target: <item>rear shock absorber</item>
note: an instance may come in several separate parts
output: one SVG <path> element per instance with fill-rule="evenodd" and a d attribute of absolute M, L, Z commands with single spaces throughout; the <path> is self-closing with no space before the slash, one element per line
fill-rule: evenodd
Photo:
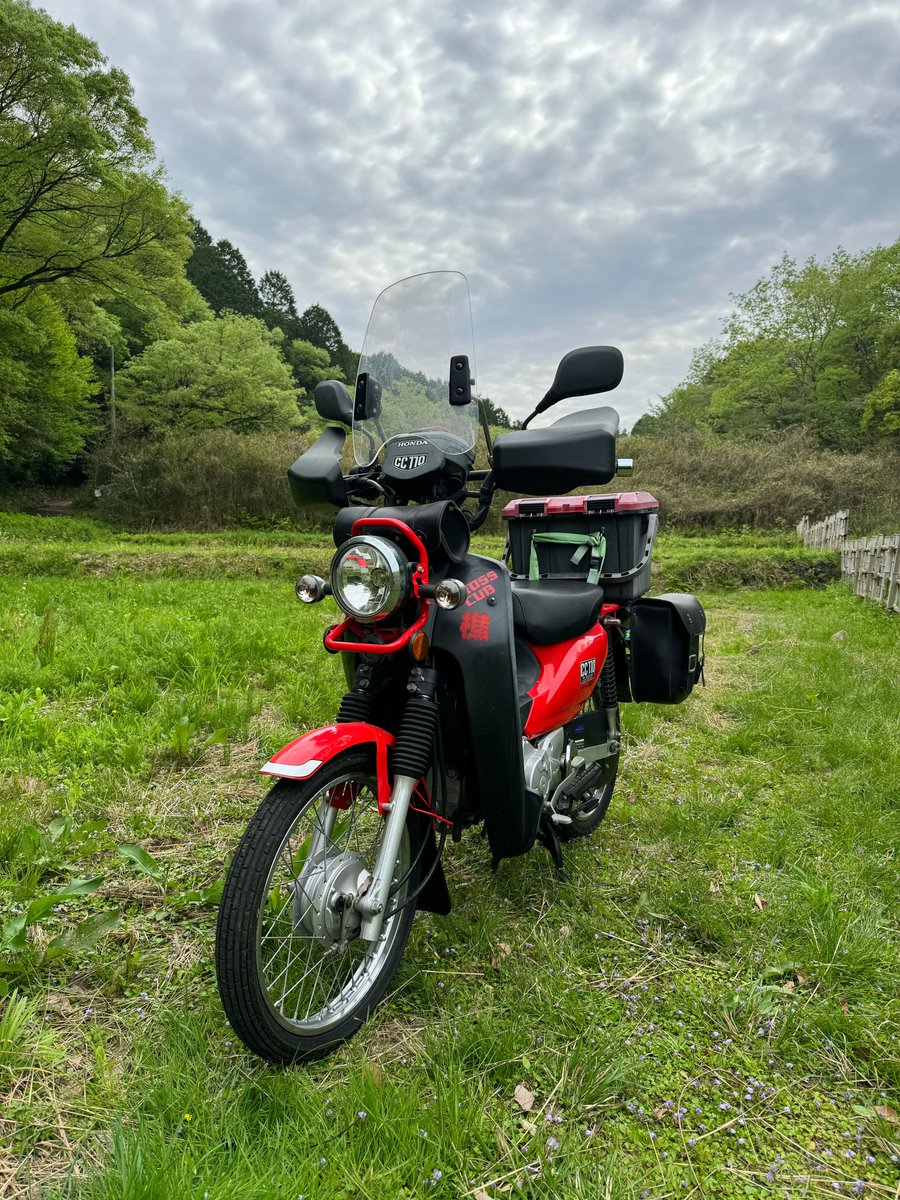
<path fill-rule="evenodd" d="M 611 646 L 610 646 L 602 668 L 598 685 L 598 691 L 602 707 L 606 709 L 615 708 L 618 702 L 618 695 L 616 681 L 614 660 Z"/>

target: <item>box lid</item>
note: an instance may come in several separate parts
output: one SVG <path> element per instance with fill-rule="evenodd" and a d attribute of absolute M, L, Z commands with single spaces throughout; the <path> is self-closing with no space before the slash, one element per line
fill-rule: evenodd
<path fill-rule="evenodd" d="M 659 504 L 655 497 L 647 491 L 638 491 L 612 494 L 581 495 L 545 498 L 524 498 L 511 501 L 502 509 L 501 517 L 507 520 L 572 514 L 579 515 L 608 512 L 658 512 Z"/>

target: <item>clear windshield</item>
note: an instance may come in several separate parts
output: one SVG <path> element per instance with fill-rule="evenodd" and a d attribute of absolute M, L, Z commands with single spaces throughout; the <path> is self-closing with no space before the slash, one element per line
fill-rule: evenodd
<path fill-rule="evenodd" d="M 358 465 L 370 465 L 389 438 L 414 433 L 449 451 L 469 450 L 475 445 L 478 425 L 477 401 L 460 407 L 449 404 L 451 358 L 468 357 L 470 377 L 475 378 L 474 338 L 467 278 L 462 273 L 441 271 L 411 276 L 390 286 L 377 297 L 369 320 L 357 374 L 366 376 L 367 414 L 364 419 L 353 418 L 353 450 Z"/>

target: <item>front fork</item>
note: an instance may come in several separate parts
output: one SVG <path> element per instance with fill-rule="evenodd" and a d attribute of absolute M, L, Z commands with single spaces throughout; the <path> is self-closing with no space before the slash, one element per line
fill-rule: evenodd
<path fill-rule="evenodd" d="M 380 937 L 397 859 L 413 793 L 419 779 L 425 775 L 432 763 L 438 720 L 438 708 L 435 698 L 438 677 L 436 672 L 428 668 L 416 667 L 411 672 L 407 688 L 410 695 L 403 712 L 393 756 L 393 771 L 394 783 L 389 800 L 381 805 L 381 811 L 386 814 L 385 830 L 369 885 L 354 901 L 354 906 L 363 917 L 359 936 L 373 942 Z"/>
<path fill-rule="evenodd" d="M 412 796 L 417 780 L 405 775 L 396 776 L 390 799 L 383 807 L 387 814 L 384 833 L 369 887 L 353 904 L 363 917 L 360 935 L 364 940 L 375 941 L 380 936 L 387 901 Z"/>

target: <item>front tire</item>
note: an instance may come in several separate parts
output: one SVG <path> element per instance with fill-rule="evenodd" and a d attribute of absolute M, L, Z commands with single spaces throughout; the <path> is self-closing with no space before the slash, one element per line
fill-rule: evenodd
<path fill-rule="evenodd" d="M 348 900 L 373 869 L 385 825 L 378 813 L 373 755 L 368 750 L 350 750 L 330 761 L 307 782 L 278 781 L 251 819 L 228 872 L 219 912 L 216 937 L 216 969 L 221 1000 L 231 1027 L 248 1048 L 274 1065 L 310 1060 L 330 1053 L 356 1032 L 386 992 L 408 941 L 415 908 L 413 894 L 419 879 L 424 837 L 423 821 L 410 812 L 395 868 L 393 889 L 379 940 L 371 943 L 359 938 L 359 917 Z"/>

